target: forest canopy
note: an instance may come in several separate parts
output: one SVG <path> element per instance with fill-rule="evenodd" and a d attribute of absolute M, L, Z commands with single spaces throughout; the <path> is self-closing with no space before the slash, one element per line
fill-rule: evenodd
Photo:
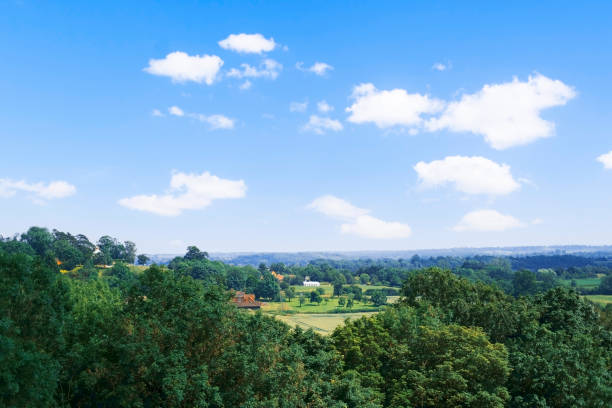
<path fill-rule="evenodd" d="M 290 274 L 300 270 L 283 264 L 240 267 L 210 260 L 208 254 L 194 246 L 168 264 L 133 269 L 137 246 L 105 236 L 93 244 L 87 237 L 33 227 L 23 234 L 0 242 L 0 405 L 10 407 L 36 406 L 117 407 L 552 407 L 608 407 L 612 402 L 612 308 L 593 305 L 568 286 L 543 287 L 538 274 L 533 288 L 531 276 L 506 269 L 514 281 L 534 291 L 522 293 L 447 268 L 425 265 L 399 269 L 398 302 L 373 315 L 345 322 L 328 337 L 293 327 L 262 313 L 239 310 L 230 301 L 233 290 L 251 289 L 265 299 L 285 293 L 271 272 Z M 319 273 L 343 290 L 358 279 L 379 281 L 386 267 L 365 266 L 348 273 L 334 266 L 306 265 L 301 275 Z M 462 269 L 481 270 L 480 264 L 463 261 Z M 387 296 L 381 291 L 373 291 L 375 297 Z"/>

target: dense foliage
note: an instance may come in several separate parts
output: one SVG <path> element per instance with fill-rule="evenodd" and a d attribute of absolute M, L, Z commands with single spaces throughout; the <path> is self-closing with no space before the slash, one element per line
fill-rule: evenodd
<path fill-rule="evenodd" d="M 328 337 L 288 326 L 264 314 L 239 310 L 230 303 L 231 289 L 251 289 L 266 299 L 292 295 L 289 286 L 281 287 L 272 272 L 292 275 L 292 269 L 281 264 L 256 268 L 232 266 L 208 259 L 208 254 L 192 246 L 184 257 L 175 258 L 168 267 L 154 265 L 137 271 L 126 264 L 134 262 L 135 248 L 112 239 L 99 240 L 100 252 L 116 259 L 113 268 L 93 267 L 95 247 L 84 237 L 32 228 L 22 236 L 0 241 L 0 374 L 0 406 L 149 407 L 608 407 L 612 402 L 612 308 L 598 308 L 581 298 L 572 288 L 556 287 L 546 290 L 530 275 L 512 273 L 513 288 L 524 288 L 515 293 L 438 268 L 406 269 L 400 301 L 375 315 L 347 322 Z M 309 265 L 308 274 L 319 269 L 334 277 L 340 298 L 347 302 L 365 294 L 338 269 Z M 80 258 L 74 271 L 59 273 L 70 253 Z M 379 277 L 371 268 L 359 271 L 359 282 Z M 370 295 L 382 305 L 388 293 L 375 288 Z"/>

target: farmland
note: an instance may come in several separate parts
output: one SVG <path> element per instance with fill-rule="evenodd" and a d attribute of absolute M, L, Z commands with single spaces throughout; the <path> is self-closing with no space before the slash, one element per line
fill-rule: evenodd
<path fill-rule="evenodd" d="M 595 303 L 597 303 L 603 306 L 605 306 L 609 304 L 612 304 L 612 295 L 587 295 L 584 297 Z"/>
<path fill-rule="evenodd" d="M 364 316 L 370 316 L 376 312 L 361 312 L 359 313 L 336 313 L 330 314 L 326 313 L 316 314 L 301 314 L 303 313 L 284 315 L 276 315 L 276 318 L 292 326 L 298 326 L 304 329 L 312 329 L 316 332 L 323 335 L 330 335 L 336 327 L 343 324 L 348 319 L 354 320 Z"/>

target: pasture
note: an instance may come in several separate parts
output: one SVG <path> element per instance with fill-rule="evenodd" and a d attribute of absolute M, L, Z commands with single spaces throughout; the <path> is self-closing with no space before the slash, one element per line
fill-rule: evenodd
<path fill-rule="evenodd" d="M 327 314 L 301 314 L 301 313 L 289 315 L 275 315 L 276 318 L 292 326 L 298 326 L 304 329 L 312 329 L 316 332 L 323 335 L 328 335 L 332 333 L 335 328 L 343 324 L 347 318 L 353 319 L 357 319 L 363 316 L 368 316 L 373 314 L 376 312 L 359 312 L 361 313 Z"/>
<path fill-rule="evenodd" d="M 584 297 L 593 302 L 605 306 L 608 304 L 612 304 L 612 295 L 586 295 Z"/>

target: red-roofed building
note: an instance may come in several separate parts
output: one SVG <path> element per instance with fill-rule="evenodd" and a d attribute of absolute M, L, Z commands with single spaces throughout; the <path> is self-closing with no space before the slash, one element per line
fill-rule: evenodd
<path fill-rule="evenodd" d="M 236 291 L 234 297 L 232 300 L 238 308 L 257 309 L 261 309 L 262 302 L 256 301 L 254 294 L 247 294 L 241 291 Z"/>

